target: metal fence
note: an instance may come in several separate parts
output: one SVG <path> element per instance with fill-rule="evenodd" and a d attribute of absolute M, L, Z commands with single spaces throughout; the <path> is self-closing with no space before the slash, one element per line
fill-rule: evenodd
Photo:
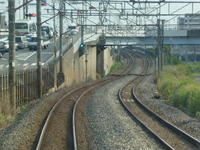
<path fill-rule="evenodd" d="M 38 97 L 38 85 L 37 69 L 33 69 L 31 70 L 24 70 L 16 71 L 16 107 L 22 106 L 28 103 L 33 100 L 37 99 Z M 60 67 L 59 62 L 60 64 L 60 61 L 58 57 L 56 61 L 49 62 L 47 66 L 43 67 L 42 68 L 42 89 L 43 95 L 49 92 L 54 86 L 54 69 L 58 72 L 58 71 Z M 9 79 L 9 75 L 7 74 L 0 74 L 0 114 L 9 114 L 10 108 L 10 104 Z M 67 50 L 71 48 L 78 40 L 80 36 L 80 32 L 78 32 L 76 36 L 73 37 L 73 41 L 71 38 L 67 40 L 65 46 L 64 44 L 64 49 L 68 49 L 63 53 L 64 56 L 67 52 Z M 59 77 L 55 77 L 56 78 L 57 86 L 59 86 L 59 84 L 57 84 L 62 82 L 58 79 L 60 79 Z"/>
<path fill-rule="evenodd" d="M 33 100 L 38 98 L 38 94 L 37 85 L 38 84 L 37 79 L 37 69 L 32 69 L 34 70 L 18 71 L 16 73 L 16 106 L 18 107 L 28 103 Z M 7 114 L 9 110 L 10 102 L 9 83 L 9 75 L 7 74 L 1 74 L 0 77 L 0 114 Z M 43 94 L 47 93 L 49 90 L 49 89 L 53 88 L 54 84 L 54 73 L 53 75 L 54 69 L 54 64 L 52 63 L 51 62 L 48 66 L 42 69 L 42 86 Z"/>

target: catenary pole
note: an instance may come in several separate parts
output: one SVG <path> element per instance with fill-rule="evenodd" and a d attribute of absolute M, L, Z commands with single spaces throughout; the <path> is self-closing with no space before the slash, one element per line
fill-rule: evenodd
<path fill-rule="evenodd" d="M 59 14 L 60 20 L 60 28 L 59 26 L 60 30 L 60 37 L 59 41 L 60 55 L 59 54 L 60 58 L 59 56 L 60 62 L 60 73 L 64 72 L 63 71 L 62 66 L 63 68 L 62 63 L 62 43 L 63 45 L 62 41 L 63 27 L 63 0 L 60 0 L 60 5 L 59 3 L 60 7 L 59 5 L 60 9 L 60 14 L 59 12 L 60 16 Z"/>
<path fill-rule="evenodd" d="M 23 6 L 23 19 L 25 19 L 25 12 L 26 6 Z M 23 0 L 23 5 L 25 2 L 25 0 Z"/>
<path fill-rule="evenodd" d="M 9 83 L 10 101 L 10 113 L 11 115 L 15 115 L 16 113 L 16 69 L 15 52 L 15 10 L 15 0 L 10 0 L 8 1 L 9 15 L 9 48 Z"/>
<path fill-rule="evenodd" d="M 60 29 L 59 28 L 60 33 L 59 46 L 60 52 L 59 56 L 60 64 L 60 70 L 57 76 L 57 86 L 59 86 L 63 83 L 65 79 L 63 71 L 63 57 L 62 59 L 63 51 L 62 47 L 63 43 L 63 40 L 62 42 L 63 38 L 62 39 L 63 35 L 63 17 L 64 13 L 63 8 L 63 0 L 60 0 L 59 2 L 59 6 L 60 10 L 59 13 L 60 27 L 59 25 Z"/>
<path fill-rule="evenodd" d="M 26 13 L 24 14 L 28 14 L 28 3 L 25 7 L 26 7 L 25 11 L 26 9 Z M 28 19 L 28 16 L 26 16 L 26 19 Z M 28 1 L 29 0 L 26 0 L 26 4 Z"/>
<path fill-rule="evenodd" d="M 164 62 L 164 24 L 165 20 L 161 20 L 161 24 L 162 22 L 161 27 L 161 72 L 163 70 Z"/>
<path fill-rule="evenodd" d="M 41 98 L 42 96 L 42 63 L 41 50 L 42 52 L 41 42 L 42 38 L 41 40 L 41 0 L 37 0 L 37 4 L 36 2 L 37 8 L 36 7 L 37 11 L 37 75 L 38 81 L 37 79 L 38 93 L 38 98 Z"/>
<path fill-rule="evenodd" d="M 54 16 L 53 21 L 54 33 L 53 31 L 54 35 L 53 33 L 54 43 L 54 89 L 57 90 L 57 77 L 56 62 L 56 56 L 57 52 L 56 45 L 56 31 L 57 33 L 56 29 L 55 18 Z M 52 0 L 53 6 L 53 11 L 55 17 L 55 0 Z"/>
<path fill-rule="evenodd" d="M 157 34 L 158 38 L 158 76 L 160 76 L 161 68 L 161 30 L 160 23 L 160 19 L 157 19 L 158 35 Z"/>

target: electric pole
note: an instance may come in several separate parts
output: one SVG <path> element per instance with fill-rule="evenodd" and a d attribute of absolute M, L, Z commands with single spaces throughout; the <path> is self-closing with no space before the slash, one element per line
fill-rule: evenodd
<path fill-rule="evenodd" d="M 57 33 L 56 29 L 55 18 L 54 16 L 53 22 L 54 34 L 54 87 L 56 91 L 57 89 L 57 78 L 56 63 L 56 56 L 57 52 L 56 47 L 56 31 Z M 55 0 L 52 0 L 53 6 L 53 11 L 55 17 Z"/>
<path fill-rule="evenodd" d="M 160 76 L 161 68 L 161 32 L 160 23 L 160 19 L 157 19 L 158 35 L 157 34 L 158 38 L 157 41 L 158 39 L 158 47 L 157 45 L 158 49 L 158 76 Z"/>
<path fill-rule="evenodd" d="M 59 72 L 57 77 L 58 83 L 57 87 L 58 86 L 61 85 L 64 81 L 63 65 L 62 58 L 63 52 L 62 48 L 63 42 L 62 43 L 63 29 L 63 13 L 64 15 L 63 6 L 63 0 L 60 0 L 59 3 L 60 3 L 59 5 L 60 9 L 59 13 L 60 25 L 60 30 L 59 28 L 60 34 L 59 43 L 60 53 L 59 57 L 60 63 L 60 72 Z"/>
<path fill-rule="evenodd" d="M 23 7 L 23 19 L 28 19 L 28 16 L 24 14 L 28 14 L 28 3 L 27 5 L 28 1 L 29 0 L 23 0 L 23 4 L 27 4 L 24 6 Z"/>
<path fill-rule="evenodd" d="M 161 72 L 163 70 L 164 62 L 164 20 L 161 20 L 162 25 L 161 26 Z"/>
<path fill-rule="evenodd" d="M 23 19 L 25 19 L 25 12 L 26 6 L 23 6 Z M 25 2 L 25 0 L 23 0 L 23 5 Z"/>
<path fill-rule="evenodd" d="M 42 96 L 42 62 L 41 51 L 42 53 L 41 40 L 42 40 L 41 37 L 41 0 L 37 0 L 37 4 L 36 2 L 37 8 L 37 75 L 38 81 L 37 79 L 38 93 L 38 98 L 41 98 Z"/>
<path fill-rule="evenodd" d="M 16 13 L 15 6 L 15 0 L 10 0 L 8 1 L 9 15 L 9 48 L 9 83 L 10 101 L 10 113 L 11 115 L 15 115 L 16 113 L 16 69 L 15 52 L 15 11 Z"/>
<path fill-rule="evenodd" d="M 63 45 L 62 41 L 63 27 L 63 0 L 60 0 L 60 7 L 59 5 L 60 9 L 59 15 L 60 19 L 60 28 L 59 26 L 60 30 L 60 37 L 59 41 L 60 51 L 60 72 L 62 73 L 63 72 L 62 65 L 62 43 Z"/>
<path fill-rule="evenodd" d="M 25 7 L 26 7 L 25 11 L 26 9 L 26 13 L 24 14 L 28 14 L 28 3 Z M 26 16 L 26 19 L 28 19 L 28 16 Z M 26 4 L 28 1 L 29 0 L 26 0 Z"/>

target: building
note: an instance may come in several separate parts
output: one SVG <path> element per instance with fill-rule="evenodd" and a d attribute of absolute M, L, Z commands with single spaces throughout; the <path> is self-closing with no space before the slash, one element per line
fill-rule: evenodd
<path fill-rule="evenodd" d="M 183 17 L 179 17 L 177 20 L 178 30 L 195 30 L 200 29 L 200 14 L 185 14 L 185 16 Z"/>
<path fill-rule="evenodd" d="M 7 26 L 7 24 L 5 20 L 5 16 L 4 16 L 0 14 L 0 29 L 5 29 Z"/>

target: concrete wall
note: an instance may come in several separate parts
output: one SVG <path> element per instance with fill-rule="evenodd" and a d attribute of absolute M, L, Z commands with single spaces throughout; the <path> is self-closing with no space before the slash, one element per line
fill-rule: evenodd
<path fill-rule="evenodd" d="M 112 55 L 111 57 L 111 48 L 109 47 L 103 51 L 102 50 L 100 54 L 97 54 L 97 47 L 92 45 L 93 46 L 87 45 L 87 50 L 86 54 L 79 57 L 79 51 L 77 50 L 75 50 L 75 46 L 74 46 L 71 48 L 64 54 L 63 59 L 63 67 L 64 79 L 65 81 L 59 88 L 66 86 L 70 86 L 74 84 L 78 84 L 92 79 L 93 80 L 97 79 L 96 78 L 96 73 L 100 71 L 101 72 L 109 73 L 111 67 L 114 63 L 115 61 L 113 57 Z M 59 70 L 60 62 L 58 62 L 56 71 L 58 74 Z"/>
<path fill-rule="evenodd" d="M 63 87 L 70 86 L 74 84 L 79 84 L 85 82 L 89 80 L 95 80 L 97 71 L 105 71 L 107 74 L 114 62 L 114 60 L 110 48 L 105 49 L 105 50 L 100 52 L 100 54 L 97 54 L 97 49 L 95 45 L 90 45 L 86 43 L 87 47 L 87 53 L 79 57 L 78 45 L 74 43 L 72 47 L 72 42 L 68 43 L 68 40 L 63 47 L 63 51 L 64 53 L 62 57 L 62 68 L 60 71 L 60 60 L 57 60 L 54 64 L 54 62 L 49 63 L 49 65 L 44 68 L 43 81 L 42 80 L 43 88 L 45 95 Z M 17 83 L 17 95 L 16 93 L 17 101 L 17 107 L 24 103 L 25 104 L 31 101 L 36 98 L 38 92 L 37 79 L 37 69 L 33 70 L 27 71 L 17 73 L 17 81 L 21 81 Z M 1 89 L 0 94 L 0 113 L 9 115 L 10 105 L 10 98 L 9 87 L 8 82 L 8 74 L 0 76 L 0 85 Z M 57 57 L 59 54 L 57 50 L 57 52 Z M 68 47 L 69 49 L 65 51 Z M 102 65 L 98 65 L 98 63 L 101 64 Z M 56 79 L 53 77 L 57 77 Z"/>
<path fill-rule="evenodd" d="M 104 64 L 103 65 L 104 67 L 103 68 L 105 72 L 105 74 L 108 74 L 109 73 L 111 68 L 115 61 L 114 60 L 113 56 L 109 55 L 111 54 L 111 48 L 110 47 L 106 47 L 108 48 L 104 50 L 103 53 L 103 60 Z"/>
<path fill-rule="evenodd" d="M 88 52 L 87 59 L 85 60 L 88 60 L 87 65 L 87 77 L 94 79 L 96 79 L 97 65 L 96 67 L 97 59 L 97 52 L 96 47 L 89 47 Z"/>
<path fill-rule="evenodd" d="M 100 52 L 97 56 L 97 73 L 98 73 L 103 76 L 103 75 L 107 75 L 109 73 L 112 66 L 116 61 L 113 54 L 114 49 L 111 49 L 111 47 L 107 47 L 106 49 Z"/>
<path fill-rule="evenodd" d="M 171 36 L 169 37 L 176 36 L 185 36 L 183 37 L 187 36 L 187 30 L 164 30 L 164 36 Z M 149 30 L 146 34 L 146 36 L 153 36 L 157 37 L 157 36 L 158 32 L 157 34 L 158 30 L 156 28 L 155 30 L 153 29 L 151 30 Z"/>
<path fill-rule="evenodd" d="M 97 54 L 97 73 L 101 75 L 101 76 L 105 75 L 104 70 L 104 58 L 103 60 L 104 56 L 103 58 L 104 54 L 102 50 L 101 52 Z"/>

